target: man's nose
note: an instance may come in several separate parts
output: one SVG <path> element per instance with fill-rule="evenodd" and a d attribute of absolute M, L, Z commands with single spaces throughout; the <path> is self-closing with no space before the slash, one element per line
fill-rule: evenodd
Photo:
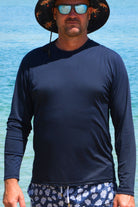
<path fill-rule="evenodd" d="M 74 16 L 75 15 L 76 17 L 77 13 L 75 12 L 75 8 L 71 8 L 71 10 L 69 14 L 70 16 Z"/>

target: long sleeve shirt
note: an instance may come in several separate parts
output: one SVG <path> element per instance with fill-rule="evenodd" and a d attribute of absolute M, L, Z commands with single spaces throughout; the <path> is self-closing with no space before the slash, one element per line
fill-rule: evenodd
<path fill-rule="evenodd" d="M 118 167 L 119 185 L 117 191 L 119 193 L 134 195 L 134 188 L 135 166 L 136 160 L 134 131 L 132 118 L 130 92 L 128 77 L 124 64 L 121 58 L 117 53 L 89 39 L 84 45 L 78 49 L 73 51 L 64 51 L 56 47 L 55 42 L 36 49 L 30 52 L 23 58 L 17 75 L 11 110 L 7 124 L 7 131 L 5 147 L 5 179 L 11 178 L 15 178 L 19 179 L 19 172 L 29 133 L 32 128 L 31 121 L 33 116 L 33 146 L 35 155 L 34 159 L 32 177 L 32 182 L 40 184 L 67 185 L 77 185 L 89 183 L 93 184 L 107 182 L 111 181 L 115 182 L 115 174 L 112 150 L 111 138 L 109 128 L 109 117 L 111 116 L 115 130 L 115 145 L 118 161 Z M 50 48 L 50 56 L 47 54 Z"/>

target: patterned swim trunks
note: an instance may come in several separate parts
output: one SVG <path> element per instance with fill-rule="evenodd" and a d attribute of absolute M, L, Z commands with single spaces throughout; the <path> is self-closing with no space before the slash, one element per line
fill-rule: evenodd
<path fill-rule="evenodd" d="M 30 196 L 31 200 L 31 206 L 34 207 L 86 207 L 107 207 L 105 206 L 112 207 L 113 205 L 113 201 L 116 191 L 116 184 L 110 183 L 106 182 L 108 183 L 104 183 L 96 185 L 89 184 L 76 186 L 69 186 L 65 187 L 61 186 L 62 187 L 48 185 L 38 184 L 31 183 L 28 189 L 28 195 Z"/>

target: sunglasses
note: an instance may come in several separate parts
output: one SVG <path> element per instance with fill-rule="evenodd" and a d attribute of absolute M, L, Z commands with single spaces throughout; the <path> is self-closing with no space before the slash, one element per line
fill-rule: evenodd
<path fill-rule="evenodd" d="M 85 14 L 87 12 L 88 6 L 89 5 L 83 4 L 75 4 L 77 5 L 73 4 L 75 5 L 70 4 L 72 5 L 68 4 L 65 4 L 61 5 L 54 6 L 57 7 L 60 14 L 62 14 L 66 15 L 70 13 L 72 9 L 73 8 L 77 14 Z"/>

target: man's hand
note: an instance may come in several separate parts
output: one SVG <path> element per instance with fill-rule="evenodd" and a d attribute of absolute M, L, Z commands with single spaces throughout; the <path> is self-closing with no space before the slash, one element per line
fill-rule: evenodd
<path fill-rule="evenodd" d="M 5 207 L 17 207 L 17 204 L 19 201 L 20 207 L 26 207 L 25 203 L 24 196 L 20 187 L 19 187 L 17 179 L 7 179 L 5 182 L 5 190 L 4 194 L 3 201 Z"/>
<path fill-rule="evenodd" d="M 135 204 L 134 197 L 130 195 L 118 194 L 117 193 L 114 199 L 113 206 L 114 207 L 135 207 Z"/>

